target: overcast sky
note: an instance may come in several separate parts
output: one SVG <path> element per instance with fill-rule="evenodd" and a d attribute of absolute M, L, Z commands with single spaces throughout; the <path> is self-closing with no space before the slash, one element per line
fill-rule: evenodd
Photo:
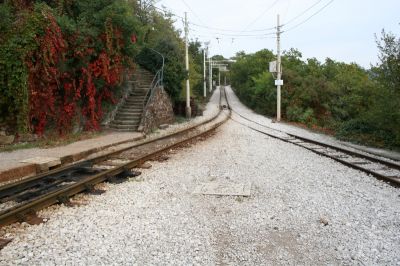
<path fill-rule="evenodd" d="M 321 9 L 333 0 L 161 0 L 155 5 L 159 7 L 163 6 L 172 12 L 183 17 L 186 10 L 188 13 L 189 21 L 198 25 L 225 30 L 213 30 L 191 24 L 190 38 L 194 39 L 198 38 L 202 42 L 211 41 L 211 54 L 221 54 L 228 58 L 243 50 L 248 54 L 265 48 L 276 51 L 276 40 L 273 35 L 267 35 L 276 30 L 256 31 L 262 29 L 267 29 L 276 26 L 277 14 L 281 15 L 281 24 L 288 24 L 281 29 L 289 31 L 282 33 L 282 48 L 286 50 L 292 48 L 296 48 L 302 52 L 304 58 L 315 57 L 322 61 L 327 57 L 340 61 L 349 62 L 355 62 L 367 68 L 372 64 L 376 64 L 378 51 L 376 46 L 374 34 L 379 34 L 383 28 L 399 36 L 400 32 L 400 0 L 335 0 L 325 8 L 307 21 L 295 28 L 288 30 L 302 22 Z M 176 27 L 182 29 L 183 25 L 181 18 L 177 18 Z M 313 5 L 316 5 L 301 16 L 294 20 L 298 16 Z M 242 36 L 244 35 L 258 35 L 256 36 Z"/>

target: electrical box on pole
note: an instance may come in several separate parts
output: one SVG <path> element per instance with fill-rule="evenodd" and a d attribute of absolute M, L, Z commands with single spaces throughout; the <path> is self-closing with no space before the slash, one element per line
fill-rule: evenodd
<path fill-rule="evenodd" d="M 273 61 L 269 63 L 269 72 L 272 73 L 276 73 L 277 71 L 277 61 Z"/>

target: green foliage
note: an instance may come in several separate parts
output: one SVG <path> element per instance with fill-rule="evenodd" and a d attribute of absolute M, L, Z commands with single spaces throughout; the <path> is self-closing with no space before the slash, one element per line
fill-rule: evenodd
<path fill-rule="evenodd" d="M 165 57 L 164 78 L 164 85 L 166 90 L 173 100 L 178 100 L 181 90 L 181 82 L 186 78 L 186 72 L 183 66 L 182 61 L 183 61 L 182 54 L 177 43 L 170 40 L 160 39 L 154 47 L 150 49 L 146 47 L 143 49 L 141 51 L 136 58 L 136 62 L 144 67 L 150 71 L 154 73 L 161 68 L 162 64 L 162 58 L 156 53 L 152 49 L 156 50 L 160 53 Z"/>
<path fill-rule="evenodd" d="M 145 43 L 144 47 L 135 58 L 137 63 L 154 73 L 161 67 L 161 57 L 150 49 L 153 49 L 164 55 L 165 59 L 164 80 L 164 85 L 171 98 L 174 102 L 180 100 L 185 94 L 183 82 L 189 74 L 192 91 L 192 95 L 197 96 L 203 95 L 200 91 L 202 79 L 202 52 L 200 43 L 196 41 L 189 44 L 189 54 L 190 68 L 188 74 L 185 69 L 184 60 L 185 47 L 183 40 L 179 37 L 179 32 L 174 29 L 172 18 L 168 15 L 163 16 L 159 13 L 147 6 L 146 13 L 143 8 L 139 9 L 138 15 L 143 22 L 147 23 L 144 27 L 144 37 L 143 42 Z"/>
<path fill-rule="evenodd" d="M 166 90 L 173 100 L 177 100 L 179 97 L 181 89 L 181 82 L 186 76 L 183 63 L 182 41 L 173 26 L 173 20 L 168 16 L 163 16 L 150 6 L 144 3 L 141 7 L 137 9 L 137 15 L 143 24 L 144 38 L 143 36 L 144 47 L 135 58 L 136 62 L 145 68 L 154 73 L 160 69 L 162 65 L 162 57 L 152 50 L 155 50 L 160 53 L 165 57 L 164 77 L 164 85 Z"/>
<path fill-rule="evenodd" d="M 42 84 L 42 90 L 45 91 L 45 83 L 38 81 L 28 81 L 30 74 L 41 64 L 46 68 L 52 67 L 53 62 L 36 62 L 37 58 L 50 58 L 46 55 L 56 52 L 43 44 L 42 37 L 46 35 L 49 26 L 49 17 L 55 17 L 58 25 L 62 31 L 62 37 L 67 40 L 69 50 L 65 55 L 61 55 L 65 60 L 56 66 L 58 72 L 69 78 L 75 89 L 80 86 L 83 69 L 95 68 L 96 61 L 102 53 L 107 53 L 108 63 L 103 60 L 101 64 L 111 66 L 103 76 L 107 78 L 109 84 L 114 84 L 120 77 L 118 68 L 121 62 L 127 67 L 131 66 L 133 56 L 137 54 L 139 48 L 132 40 L 132 36 L 137 36 L 141 34 L 141 26 L 132 7 L 132 1 L 118 0 L 104 0 L 96 1 L 82 0 L 78 1 L 74 0 L 42 1 L 38 0 L 17 2 L 11 1 L 0 3 L 0 122 L 4 122 L 17 132 L 26 132 L 31 128 L 29 114 L 32 108 L 32 102 L 36 101 L 34 93 L 29 97 L 31 92 L 29 86 Z M 96 88 L 96 102 L 104 98 L 110 98 L 109 93 L 103 89 L 107 83 L 104 78 L 98 78 L 93 81 Z M 67 83 L 62 84 L 57 81 L 57 95 L 64 96 L 62 89 Z M 101 107 L 102 103 L 98 103 L 98 112 L 95 119 L 101 119 Z M 84 95 L 80 100 L 79 104 L 85 106 Z M 38 51 L 46 46 L 49 50 Z M 71 107 L 65 107 L 68 112 Z M 32 66 L 29 70 L 28 65 Z"/>
<path fill-rule="evenodd" d="M 28 90 L 27 86 L 28 78 L 28 71 L 24 60 L 29 60 L 28 56 L 30 52 L 37 48 L 36 36 L 43 34 L 43 29 L 45 22 L 42 11 L 49 8 L 43 4 L 37 4 L 32 12 L 22 12 L 18 14 L 18 21 L 15 12 L 9 4 L 3 3 L 0 7 L 2 15 L 2 25 L 1 29 L 5 38 L 0 39 L 0 115 L 7 123 L 12 125 L 20 132 L 28 132 Z"/>
<path fill-rule="evenodd" d="M 338 137 L 364 143 L 395 148 L 400 148 L 400 74 L 400 41 L 392 35 L 383 32 L 382 40 L 378 44 L 381 61 L 380 65 L 368 71 L 355 64 L 346 64 L 327 59 L 323 64 L 314 58 L 304 61 L 300 52 L 294 49 L 285 52 L 282 58 L 284 84 L 282 91 L 282 113 L 284 118 L 290 121 L 299 122 L 311 127 L 323 128 L 335 131 Z M 274 56 L 271 51 L 263 50 L 253 54 L 238 53 L 231 69 L 231 76 L 232 84 L 237 94 L 242 101 L 251 108 L 260 113 L 270 116 L 276 116 L 276 88 L 274 84 L 274 78 L 271 73 L 267 72 L 269 62 L 275 60 Z"/>
<path fill-rule="evenodd" d="M 189 43 L 189 48 L 188 46 L 189 54 L 189 65 L 190 67 L 189 72 L 190 84 L 192 92 L 191 95 L 196 97 L 199 98 L 203 98 L 203 51 L 201 48 L 201 44 L 200 42 L 196 40 Z"/>

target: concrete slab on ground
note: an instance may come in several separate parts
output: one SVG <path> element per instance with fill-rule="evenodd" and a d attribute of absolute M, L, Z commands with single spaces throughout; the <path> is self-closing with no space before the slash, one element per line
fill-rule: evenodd
<path fill-rule="evenodd" d="M 23 163 L 32 164 L 36 165 L 41 172 L 46 171 L 47 171 L 51 168 L 56 166 L 60 166 L 61 165 L 61 161 L 60 158 L 54 157 L 35 157 L 33 158 L 26 159 L 20 162 Z"/>
<path fill-rule="evenodd" d="M 0 152 L 0 182 L 6 182 L 37 174 L 39 172 L 49 170 L 45 166 L 53 167 L 57 165 L 63 165 L 81 160 L 88 157 L 90 155 L 99 152 L 112 146 L 140 140 L 144 138 L 144 134 L 137 132 L 108 132 L 101 136 L 89 139 L 79 141 L 66 145 L 47 149 L 41 148 L 36 148 L 16 150 L 11 152 Z M 60 161 L 55 160 L 52 164 L 52 160 L 45 160 L 44 157 L 51 158 L 56 158 Z M 43 169 L 36 167 L 40 165 Z"/>

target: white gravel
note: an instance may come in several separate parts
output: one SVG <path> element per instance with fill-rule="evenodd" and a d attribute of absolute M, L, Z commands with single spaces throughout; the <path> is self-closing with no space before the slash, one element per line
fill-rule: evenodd
<path fill-rule="evenodd" d="M 400 265 L 400 197 L 398 190 L 369 176 L 296 146 L 261 135 L 234 122 L 230 121 L 219 129 L 215 136 L 190 148 L 177 151 L 164 163 L 153 162 L 152 169 L 143 170 L 140 179 L 117 185 L 106 184 L 108 192 L 101 196 L 78 196 L 89 205 L 78 207 L 53 206 L 41 212 L 42 216 L 50 218 L 48 222 L 39 226 L 15 225 L 0 230 L 0 237 L 15 237 L 14 241 L 0 252 L 0 265 L 213 265 L 220 264 L 263 265 L 287 264 L 294 265 L 358 264 L 373 265 Z M 192 192 L 197 184 L 210 181 L 239 182 L 250 181 L 252 185 L 252 197 L 224 197 L 193 195 Z"/>
<path fill-rule="evenodd" d="M 361 153 L 366 153 L 380 157 L 382 156 L 388 158 L 388 161 L 396 160 L 399 164 L 400 158 L 400 153 L 398 152 L 359 145 L 339 140 L 331 136 L 313 131 L 303 128 L 298 127 L 288 124 L 284 122 L 278 123 L 273 123 L 271 119 L 262 115 L 257 114 L 240 103 L 239 99 L 235 95 L 231 95 L 230 101 L 235 107 L 235 111 L 239 112 L 240 114 L 268 127 L 279 130 L 296 135 L 317 140 L 332 145 Z M 238 115 L 234 113 L 233 116 L 235 118 L 242 119 Z M 232 89 L 229 87 L 226 89 L 232 93 Z"/>

